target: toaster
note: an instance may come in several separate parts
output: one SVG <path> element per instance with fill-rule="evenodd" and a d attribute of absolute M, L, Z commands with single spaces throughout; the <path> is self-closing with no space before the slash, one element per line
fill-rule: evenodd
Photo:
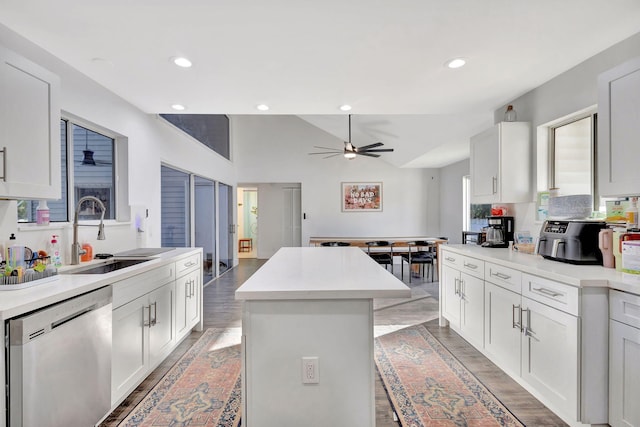
<path fill-rule="evenodd" d="M 597 264 L 602 265 L 602 254 L 599 248 L 599 234 L 600 230 L 606 227 L 606 223 L 602 221 L 576 220 L 546 220 L 542 227 L 536 248 L 536 252 L 545 258 L 553 260 L 575 264 Z"/>

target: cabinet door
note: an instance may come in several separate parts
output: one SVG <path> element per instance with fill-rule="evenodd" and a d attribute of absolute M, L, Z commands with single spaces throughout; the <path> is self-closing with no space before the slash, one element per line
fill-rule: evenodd
<path fill-rule="evenodd" d="M 597 148 L 598 170 L 598 187 L 601 196 L 627 195 L 640 194 L 640 170 L 637 166 L 637 160 L 640 156 L 640 145 L 638 141 L 640 134 L 640 120 L 638 120 L 638 111 L 640 111 L 640 99 L 637 95 L 640 91 L 640 59 L 635 59 L 601 74 L 598 80 L 598 141 Z"/>
<path fill-rule="evenodd" d="M 447 265 L 443 265 L 441 271 L 441 276 L 440 280 L 441 284 L 442 312 L 442 316 L 446 318 L 450 323 L 452 327 L 456 329 L 460 327 L 460 299 L 459 295 L 460 291 L 460 283 L 459 285 L 460 272 Z"/>
<path fill-rule="evenodd" d="M 146 376 L 148 365 L 148 327 L 144 325 L 148 322 L 147 297 L 143 296 L 120 307 L 113 311 L 112 346 L 112 384 L 111 403 L 114 404 L 126 394 Z"/>
<path fill-rule="evenodd" d="M 621 427 L 640 426 L 640 380 L 640 330 L 613 320 L 610 320 L 610 334 L 609 343 L 610 347 L 609 394 L 609 424 L 613 427 Z"/>
<path fill-rule="evenodd" d="M 520 326 L 520 316 L 521 296 L 515 293 L 495 285 L 489 282 L 485 282 L 485 310 L 484 314 L 485 318 L 484 325 L 485 329 L 484 340 L 484 349 L 488 357 L 509 374 L 519 376 L 521 359 L 520 352 L 521 331 Z"/>
<path fill-rule="evenodd" d="M 200 269 L 177 279 L 176 284 L 176 333 L 178 339 L 182 338 L 199 320 L 199 304 L 201 280 Z"/>
<path fill-rule="evenodd" d="M 43 68 L 8 50 L 0 47 L 0 123 L 0 150 L 6 149 L 0 156 L 0 198 L 36 198 L 57 199 L 61 198 L 60 131 L 59 78 Z"/>
<path fill-rule="evenodd" d="M 484 203 L 499 202 L 499 126 L 495 126 L 471 138 L 470 152 L 471 196 L 473 203 Z"/>
<path fill-rule="evenodd" d="M 460 296 L 461 306 L 460 325 L 460 329 L 464 338 L 478 348 L 483 348 L 484 344 L 484 280 L 471 276 L 467 274 L 461 273 Z"/>
<path fill-rule="evenodd" d="M 523 296 L 522 301 L 523 306 L 522 371 L 522 378 L 531 386 L 541 393 L 548 401 L 553 403 L 554 410 L 558 410 L 574 419 L 579 419 L 578 406 L 578 362 L 579 358 L 578 349 L 578 318 L 527 298 Z"/>
<path fill-rule="evenodd" d="M 175 282 L 171 282 L 157 289 L 149 294 L 149 301 L 151 320 L 149 330 L 149 354 L 150 362 L 152 366 L 158 361 L 164 358 L 172 349 L 175 339 L 175 314 L 174 310 L 175 304 Z"/>

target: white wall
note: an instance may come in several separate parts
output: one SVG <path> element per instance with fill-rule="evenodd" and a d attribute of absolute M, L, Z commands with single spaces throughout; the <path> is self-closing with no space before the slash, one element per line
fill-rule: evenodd
<path fill-rule="evenodd" d="M 523 95 L 507 103 L 514 105 L 519 121 L 528 121 L 532 123 L 532 138 L 533 144 L 531 156 L 532 166 L 532 187 L 535 196 L 537 177 L 536 178 L 537 127 L 542 125 L 597 104 L 597 78 L 599 74 L 628 60 L 640 56 L 640 33 L 633 36 L 586 60 L 582 63 Z M 535 221 L 535 204 L 533 202 L 515 205 L 515 221 L 517 230 L 530 230 L 533 236 L 539 235 L 541 223 Z M 506 105 L 494 111 L 495 122 L 502 121 Z"/>
<path fill-rule="evenodd" d="M 234 116 L 233 130 L 238 181 L 249 183 L 271 183 L 298 182 L 302 184 L 302 210 L 307 219 L 302 222 L 302 244 L 306 245 L 310 237 L 367 237 L 439 235 L 439 170 L 417 169 L 400 169 L 386 163 L 383 157 L 377 159 L 360 156 L 353 160 L 347 160 L 340 156 L 328 159 L 307 154 L 316 150 L 314 146 L 342 148 L 343 142 L 295 116 Z M 383 212 L 341 212 L 341 182 L 383 182 Z M 360 144 L 372 142 L 363 140 Z"/>
<path fill-rule="evenodd" d="M 461 235 L 463 220 L 463 177 L 470 174 L 470 164 L 469 159 L 467 159 L 442 168 L 440 172 L 440 197 L 441 217 L 440 226 L 441 236 L 448 237 L 450 243 L 461 243 Z"/>
<path fill-rule="evenodd" d="M 236 186 L 235 172 L 232 163 L 211 151 L 198 142 L 176 130 L 154 115 L 146 114 L 61 61 L 3 26 L 0 26 L 0 39 L 2 44 L 59 75 L 61 79 L 61 110 L 125 136 L 128 140 L 129 172 L 129 205 L 149 208 L 149 217 L 146 224 L 148 231 L 144 239 L 147 246 L 160 246 L 160 164 L 164 162 L 180 169 L 196 173 L 201 176 Z M 107 240 L 99 242 L 95 240 L 96 230 L 90 226 L 81 229 L 81 240 L 86 240 L 94 246 L 94 252 L 115 252 L 135 247 L 137 243 L 135 231 L 130 224 L 120 224 L 107 227 Z M 21 227 L 18 239 L 34 248 L 43 248 L 51 233 L 61 234 L 66 261 L 70 258 L 71 231 L 68 225 L 60 229 L 37 227 Z M 1 201 L 0 206 L 0 243 L 17 231 L 17 220 L 15 202 Z"/>

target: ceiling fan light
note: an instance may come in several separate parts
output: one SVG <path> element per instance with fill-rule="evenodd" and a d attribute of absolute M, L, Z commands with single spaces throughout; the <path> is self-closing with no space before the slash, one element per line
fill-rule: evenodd
<path fill-rule="evenodd" d="M 354 152 L 345 152 L 344 155 L 345 158 L 350 159 L 354 159 L 356 157 L 356 153 Z"/>

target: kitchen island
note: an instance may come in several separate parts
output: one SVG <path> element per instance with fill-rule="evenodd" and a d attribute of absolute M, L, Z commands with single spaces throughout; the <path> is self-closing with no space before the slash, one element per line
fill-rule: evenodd
<path fill-rule="evenodd" d="M 375 425 L 375 385 L 373 351 L 373 298 L 398 298 L 411 296 L 410 289 L 359 249 L 352 247 L 307 247 L 303 248 L 282 248 L 236 291 L 236 299 L 243 300 L 243 424 L 248 427 L 287 426 L 315 426 L 342 425 L 370 427 Z"/>

